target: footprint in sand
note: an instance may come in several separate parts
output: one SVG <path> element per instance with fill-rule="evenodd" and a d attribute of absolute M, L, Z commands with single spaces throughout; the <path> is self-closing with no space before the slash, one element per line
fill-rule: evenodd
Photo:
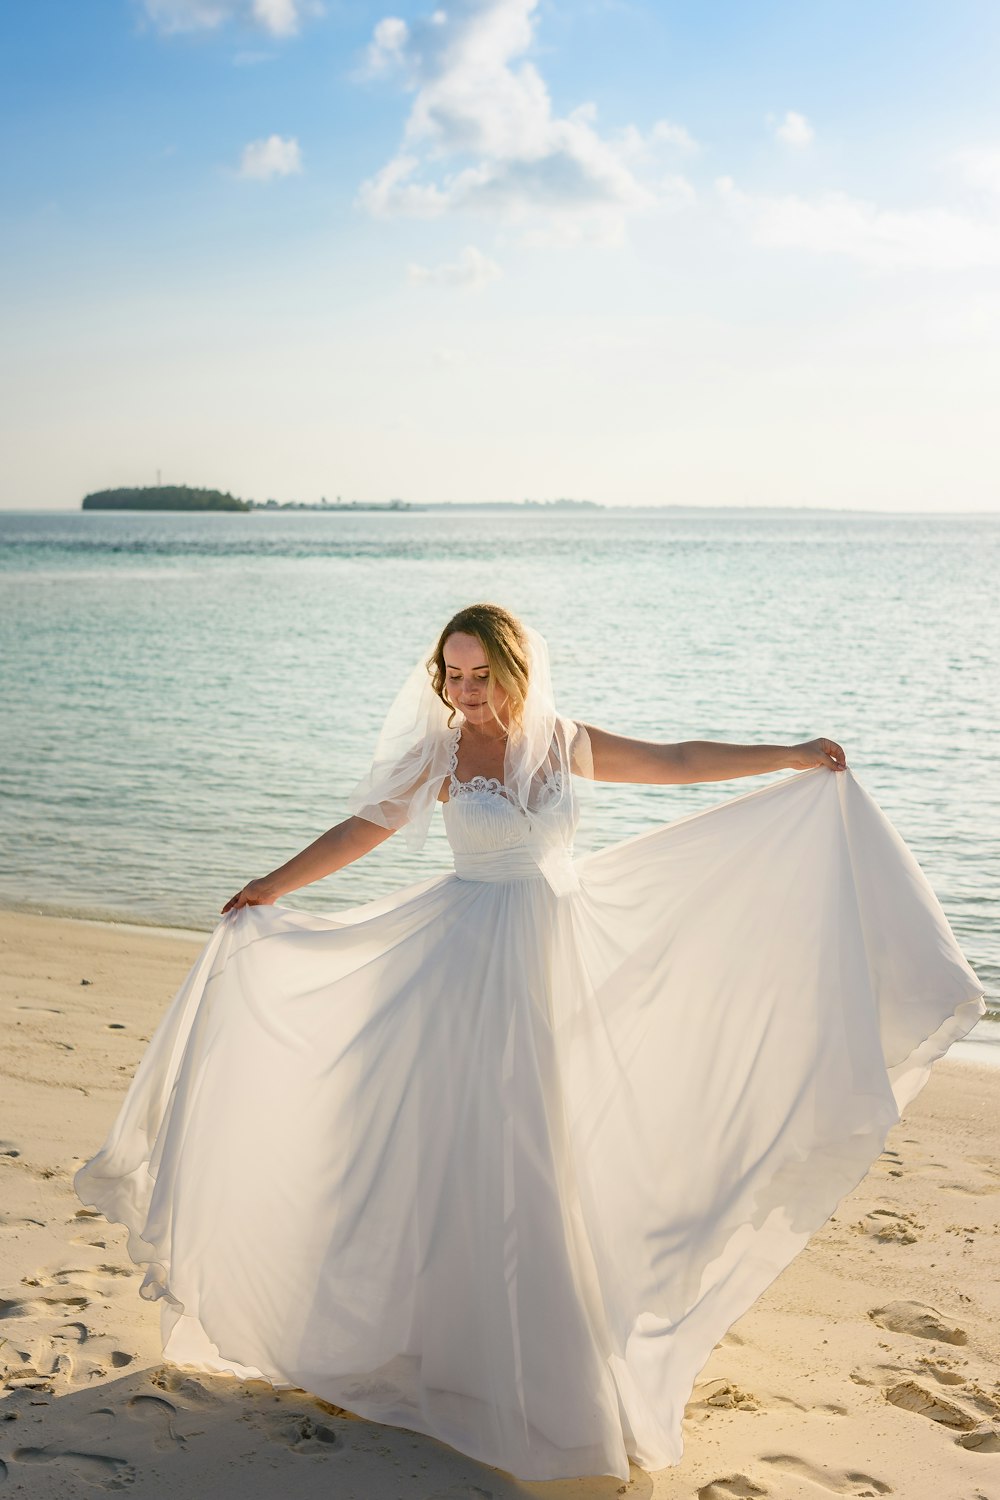
<path fill-rule="evenodd" d="M 850 1226 L 855 1233 L 866 1233 L 881 1242 L 892 1242 L 904 1244 L 915 1243 L 919 1238 L 917 1231 L 927 1227 L 912 1214 L 892 1209 L 880 1208 L 867 1213 L 866 1218 Z"/>
<path fill-rule="evenodd" d="M 22 1278 L 25 1285 L 47 1288 L 70 1286 L 79 1286 L 85 1290 L 103 1292 L 105 1282 L 124 1277 L 132 1277 L 138 1274 L 138 1268 L 131 1266 L 127 1267 L 110 1263 L 104 1263 L 94 1266 L 63 1269 L 50 1275 L 46 1274 L 29 1278 Z"/>
<path fill-rule="evenodd" d="M 333 1447 L 341 1447 L 341 1441 L 336 1432 L 325 1424 L 316 1421 L 306 1413 L 297 1412 L 278 1415 L 263 1415 L 257 1419 L 271 1440 L 288 1447 L 291 1451 L 302 1454 L 318 1453 Z"/>
<path fill-rule="evenodd" d="M 950 1386 L 959 1385 L 964 1385 L 968 1379 L 967 1375 L 955 1370 L 948 1362 L 927 1356 L 921 1356 L 917 1362 L 922 1372 L 930 1375 L 941 1384 Z"/>
<path fill-rule="evenodd" d="M 28 1388 L 51 1389 L 50 1371 L 44 1370 L 40 1367 L 47 1362 L 44 1349 L 40 1355 L 33 1354 L 31 1350 L 15 1348 L 9 1341 L 5 1341 L 3 1354 L 0 1358 L 0 1376 L 5 1390 L 10 1391 Z"/>
<path fill-rule="evenodd" d="M 856 1497 L 873 1497 L 894 1493 L 889 1484 L 862 1472 L 829 1470 L 823 1469 L 793 1455 L 761 1455 L 763 1461 L 772 1464 L 778 1469 L 806 1480 L 834 1494 Z"/>
<path fill-rule="evenodd" d="M 81 1311 L 90 1305 L 90 1299 L 81 1295 L 69 1294 L 67 1295 L 49 1295 L 26 1300 L 26 1305 L 39 1310 L 43 1311 L 49 1308 L 60 1308 L 70 1307 Z"/>
<path fill-rule="evenodd" d="M 1000 1452 L 1000 1428 L 989 1424 L 985 1424 L 955 1438 L 956 1444 L 968 1450 L 995 1453 Z"/>
<path fill-rule="evenodd" d="M 965 1381 L 961 1393 L 962 1398 L 973 1405 L 986 1416 L 992 1419 L 1000 1418 L 1000 1402 L 997 1398 L 986 1391 L 972 1378 Z M 995 1390 L 1000 1390 L 1000 1386 L 996 1386 Z"/>
<path fill-rule="evenodd" d="M 756 1497 L 766 1497 L 770 1492 L 744 1474 L 737 1473 L 719 1478 L 700 1488 L 697 1492 L 697 1500 L 752 1500 Z"/>
<path fill-rule="evenodd" d="M 134 1468 L 124 1459 L 97 1454 L 90 1454 L 61 1448 L 53 1444 L 42 1447 L 27 1447 L 16 1449 L 10 1456 L 15 1462 L 26 1464 L 57 1463 L 68 1468 L 71 1473 L 93 1485 L 110 1489 L 120 1489 L 133 1482 L 136 1476 Z"/>
<path fill-rule="evenodd" d="M 45 1313 L 51 1308 L 64 1309 L 68 1307 L 81 1311 L 89 1305 L 89 1300 L 84 1296 L 64 1296 L 4 1299 L 0 1299 L 0 1320 L 23 1318 L 39 1313 Z"/>
<path fill-rule="evenodd" d="M 897 1301 L 880 1308 L 869 1310 L 869 1316 L 877 1325 L 898 1333 L 960 1345 L 968 1343 L 968 1335 L 963 1329 L 951 1323 L 938 1311 L 930 1306 L 913 1301 Z"/>
<path fill-rule="evenodd" d="M 990 1179 L 977 1183 L 955 1180 L 942 1182 L 938 1185 L 941 1189 L 965 1196 L 981 1196 L 1000 1193 L 1000 1183 L 997 1179 L 995 1174 L 991 1174 Z"/>
<path fill-rule="evenodd" d="M 693 1407 L 704 1407 L 723 1408 L 755 1411 L 760 1409 L 758 1400 L 753 1394 L 742 1389 L 733 1383 L 723 1378 L 717 1378 L 699 1387 L 697 1395 L 690 1403 Z"/>
<path fill-rule="evenodd" d="M 160 1450 L 185 1445 L 185 1438 L 176 1432 L 174 1425 L 177 1409 L 171 1402 L 162 1397 L 140 1393 L 133 1396 L 127 1401 L 127 1409 L 130 1415 L 148 1425 L 153 1433 L 153 1446 Z"/>
<path fill-rule="evenodd" d="M 978 1421 L 958 1406 L 912 1380 L 905 1380 L 884 1391 L 886 1400 L 894 1405 L 952 1429 L 966 1431 L 976 1427 Z"/>
<path fill-rule="evenodd" d="M 218 1406 L 221 1399 L 201 1383 L 172 1366 L 160 1366 L 149 1372 L 148 1377 L 151 1384 L 175 1397 L 179 1406 L 191 1408 Z"/>

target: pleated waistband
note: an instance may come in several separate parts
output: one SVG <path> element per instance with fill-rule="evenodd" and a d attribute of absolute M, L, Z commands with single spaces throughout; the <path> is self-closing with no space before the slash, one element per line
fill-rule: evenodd
<path fill-rule="evenodd" d="M 545 879 L 537 862 L 528 849 L 521 845 L 504 850 L 470 853 L 454 852 L 454 865 L 456 873 L 461 880 L 493 882 L 527 879 Z"/>

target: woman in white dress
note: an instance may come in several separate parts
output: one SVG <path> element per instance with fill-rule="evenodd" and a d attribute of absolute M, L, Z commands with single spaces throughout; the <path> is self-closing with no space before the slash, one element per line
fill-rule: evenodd
<path fill-rule="evenodd" d="M 285 864 L 237 892 L 150 1041 L 104 1147 L 75 1174 L 79 1198 L 129 1228 L 128 1253 L 146 1269 L 140 1295 L 159 1300 L 166 1359 L 306 1390 L 362 1416 L 429 1434 L 480 1460 L 531 1480 L 654 1469 L 680 1461 L 685 1400 L 714 1346 L 864 1176 L 935 1060 L 985 1012 L 983 993 L 915 859 L 828 738 L 789 747 L 645 743 L 572 722 L 555 712 L 544 640 L 496 605 L 476 605 L 455 615 L 397 697 L 347 818 Z M 691 784 L 786 769 L 802 772 L 575 860 L 571 849 L 582 780 Z M 276 898 L 345 866 L 399 830 L 417 847 L 440 800 L 456 869 L 332 917 L 279 908 Z"/>

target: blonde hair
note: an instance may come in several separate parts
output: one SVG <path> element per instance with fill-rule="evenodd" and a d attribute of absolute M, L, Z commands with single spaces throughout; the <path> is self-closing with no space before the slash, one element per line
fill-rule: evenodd
<path fill-rule="evenodd" d="M 454 722 L 455 708 L 447 696 L 444 651 L 446 641 L 454 632 L 474 636 L 482 646 L 490 674 L 487 689 L 487 700 L 494 717 L 499 721 L 493 698 L 494 687 L 498 686 L 507 695 L 511 724 L 521 726 L 529 675 L 527 641 L 523 627 L 517 618 L 499 605 L 484 603 L 466 607 L 456 613 L 442 630 L 435 649 L 427 663 L 434 691 L 449 710 L 449 727 Z"/>

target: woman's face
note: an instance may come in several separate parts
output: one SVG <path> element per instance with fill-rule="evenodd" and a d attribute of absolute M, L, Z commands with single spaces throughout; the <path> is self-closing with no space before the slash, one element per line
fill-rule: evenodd
<path fill-rule="evenodd" d="M 494 722 L 487 696 L 490 680 L 490 672 L 483 646 L 475 636 L 461 632 L 454 632 L 445 640 L 443 652 L 445 667 L 445 690 L 450 703 L 462 713 L 471 726 L 484 726 Z M 497 715 L 506 724 L 507 695 L 494 683 L 493 702 Z"/>

